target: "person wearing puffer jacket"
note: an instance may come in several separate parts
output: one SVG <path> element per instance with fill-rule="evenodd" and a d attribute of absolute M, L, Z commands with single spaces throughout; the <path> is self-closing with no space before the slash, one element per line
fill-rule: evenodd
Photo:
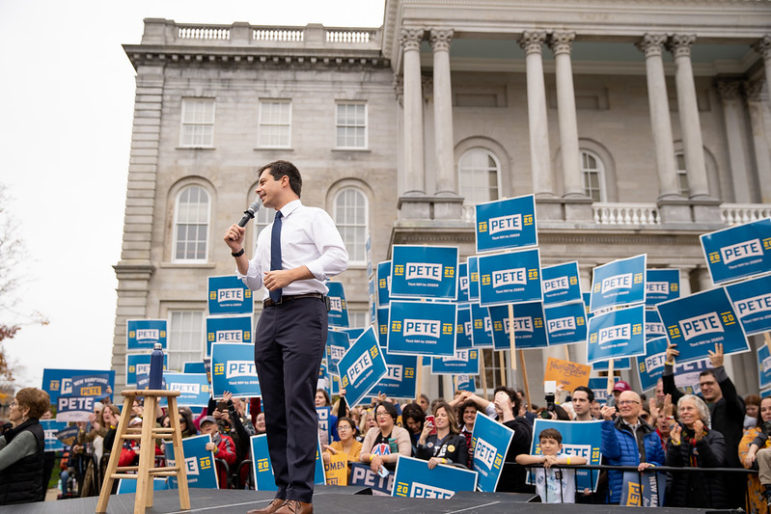
<path fill-rule="evenodd" d="M 636 466 L 639 472 L 657 465 L 663 465 L 665 456 L 659 436 L 653 428 L 641 419 L 639 415 L 642 410 L 642 404 L 640 396 L 633 391 L 624 391 L 618 398 L 615 408 L 604 406 L 601 411 L 603 419 L 602 430 L 601 453 L 606 458 L 609 465 Z M 609 470 L 608 475 L 609 484 L 608 503 L 618 504 L 621 498 L 623 482 L 623 471 Z M 613 422 L 612 417 L 617 407 L 619 416 Z"/>

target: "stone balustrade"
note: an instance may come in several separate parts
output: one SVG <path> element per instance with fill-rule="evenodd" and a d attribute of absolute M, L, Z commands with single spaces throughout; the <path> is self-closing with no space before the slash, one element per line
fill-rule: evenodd
<path fill-rule="evenodd" d="M 601 225 L 657 225 L 661 224 L 661 218 L 656 204 L 648 203 L 601 203 L 597 202 L 592 205 L 594 222 Z"/>
<path fill-rule="evenodd" d="M 735 225 L 755 221 L 766 218 L 771 217 L 771 205 L 767 204 L 731 204 L 725 203 L 720 206 L 721 218 L 726 225 Z"/>

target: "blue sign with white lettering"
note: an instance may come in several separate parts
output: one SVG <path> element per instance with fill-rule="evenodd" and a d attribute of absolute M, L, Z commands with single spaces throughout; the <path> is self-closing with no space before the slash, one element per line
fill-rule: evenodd
<path fill-rule="evenodd" d="M 476 392 L 476 386 L 474 376 L 464 374 L 456 375 L 456 390 L 467 391 L 474 393 Z"/>
<path fill-rule="evenodd" d="M 127 494 L 135 494 L 136 492 L 137 479 L 119 479 L 116 494 L 120 495 Z M 170 487 L 168 478 L 153 477 L 153 490 L 156 491 L 168 490 Z"/>
<path fill-rule="evenodd" d="M 393 251 L 390 298 L 437 298 L 454 300 L 457 295 L 458 247 L 452 247 L 393 245 Z"/>
<path fill-rule="evenodd" d="M 607 386 L 608 381 L 607 377 L 596 377 L 589 379 L 588 387 L 592 390 L 595 396 L 595 400 L 602 404 L 606 404 L 609 397 Z M 620 377 L 614 377 L 614 383 L 620 380 Z"/>
<path fill-rule="evenodd" d="M 211 346 L 215 343 L 252 343 L 252 316 L 231 316 L 227 317 L 206 317 L 206 356 L 211 356 Z"/>
<path fill-rule="evenodd" d="M 587 324 L 585 314 L 584 302 L 580 300 L 555 306 L 544 306 L 544 312 L 548 342 L 549 346 L 577 343 L 585 343 L 587 336 Z"/>
<path fill-rule="evenodd" d="M 56 421 L 63 422 L 85 422 L 89 421 L 90 416 L 94 414 L 94 404 L 96 399 L 93 397 L 87 397 L 60 395 L 57 400 L 57 408 Z"/>
<path fill-rule="evenodd" d="M 250 441 L 252 460 L 252 468 L 255 479 L 255 489 L 259 491 L 277 491 L 272 465 L 269 454 L 266 434 L 259 435 L 251 436 Z M 321 453 L 320 444 L 317 439 L 317 446 L 315 463 L 314 484 L 321 485 L 325 484 L 325 473 Z"/>
<path fill-rule="evenodd" d="M 137 385 L 137 377 L 140 375 L 149 375 L 150 371 L 150 365 L 151 355 L 149 352 L 142 354 L 126 354 L 126 385 Z M 164 370 L 168 369 L 168 354 L 164 353 L 163 357 L 164 359 Z"/>
<path fill-rule="evenodd" d="M 348 336 L 350 341 L 356 340 L 362 335 L 365 330 L 364 328 L 343 328 L 339 331 L 345 332 Z"/>
<path fill-rule="evenodd" d="M 514 431 L 506 426 L 495 421 L 481 413 L 477 412 L 472 435 L 473 459 L 473 469 L 479 473 L 478 488 L 480 492 L 495 492 L 503 467 L 505 459 Z"/>
<path fill-rule="evenodd" d="M 478 256 L 469 256 L 467 260 L 467 271 L 469 279 L 469 289 L 468 294 L 470 303 L 471 302 L 479 301 L 479 279 Z"/>
<path fill-rule="evenodd" d="M 513 325 L 516 349 L 525 349 L 542 348 L 548 346 L 548 341 L 544 321 L 542 302 L 532 302 L 530 303 L 518 304 L 513 306 Z M 493 330 L 494 350 L 506 350 L 511 348 L 510 335 L 511 326 L 508 306 L 489 307 Z"/>
<path fill-rule="evenodd" d="M 164 376 L 166 383 L 166 389 L 170 391 L 179 391 L 181 395 L 177 397 L 177 406 L 200 407 L 207 407 L 209 399 L 211 396 L 211 390 L 206 373 L 173 373 L 165 372 Z M 164 396 L 160 403 L 163 408 L 167 402 Z"/>
<path fill-rule="evenodd" d="M 339 282 L 330 282 L 325 283 L 329 290 L 327 294 L 329 299 L 328 322 L 328 326 L 339 327 L 349 327 L 349 322 L 348 309 L 344 291 L 343 284 Z"/>
<path fill-rule="evenodd" d="M 72 380 L 75 377 L 90 375 L 98 375 L 107 374 L 109 377 L 109 385 L 113 391 L 115 387 L 115 370 L 90 370 L 60 369 L 44 368 L 43 373 L 42 386 L 41 388 L 49 394 L 51 404 L 55 405 L 59 395 L 73 395 Z"/>
<path fill-rule="evenodd" d="M 110 374 L 104 371 L 103 373 L 91 374 L 79 376 L 73 376 L 71 384 L 72 390 L 72 395 L 77 396 L 91 396 L 99 398 L 103 398 L 108 395 L 107 390 L 111 387 L 110 382 Z"/>
<path fill-rule="evenodd" d="M 372 390 L 374 394 L 384 393 L 388 398 L 409 399 L 414 399 L 416 395 L 416 381 L 417 357 L 412 355 L 402 355 L 394 354 L 383 351 L 383 355 L 387 368 L 387 372 Z"/>
<path fill-rule="evenodd" d="M 631 362 L 631 358 L 627 358 L 613 359 L 614 371 L 631 370 L 632 368 Z M 609 371 L 609 366 L 610 360 L 606 360 L 604 361 L 598 361 L 591 364 L 593 371 Z"/>
<path fill-rule="evenodd" d="M 542 285 L 544 306 L 569 302 L 582 299 L 580 286 L 578 266 L 577 261 L 542 268 Z"/>
<path fill-rule="evenodd" d="M 219 487 L 213 451 L 206 449 L 206 444 L 212 442 L 211 434 L 186 437 L 182 442 L 182 448 L 185 462 L 188 487 L 193 488 L 215 489 Z M 165 444 L 165 453 L 167 466 L 175 466 L 175 458 L 172 444 Z M 169 477 L 170 488 L 177 489 L 177 477 Z"/>
<path fill-rule="evenodd" d="M 473 346 L 477 348 L 486 348 L 493 347 L 492 322 L 488 308 L 480 306 L 478 303 L 471 303 L 472 335 Z"/>
<path fill-rule="evenodd" d="M 467 263 L 459 263 L 458 282 L 458 295 L 456 299 L 456 303 L 464 304 L 469 302 L 469 288 L 468 265 Z"/>
<path fill-rule="evenodd" d="M 378 338 L 373 327 L 370 327 L 353 343 L 338 363 L 341 383 L 341 387 L 346 389 L 346 399 L 349 405 L 357 405 L 375 386 L 387 373 L 387 367 L 381 350 L 378 343 Z"/>
<path fill-rule="evenodd" d="M 158 319 L 148 320 L 127 320 L 127 351 L 154 349 L 155 343 L 160 343 L 165 350 L 167 347 L 167 321 Z"/>
<path fill-rule="evenodd" d="M 478 477 L 478 473 L 462 468 L 440 464 L 433 469 L 429 469 L 427 461 L 410 457 L 400 456 L 397 462 L 392 496 L 410 498 L 448 499 L 453 497 L 459 491 L 475 491 Z"/>
<path fill-rule="evenodd" d="M 453 355 L 455 348 L 456 304 L 438 303 L 392 301 L 390 309 L 388 348 L 389 353 L 399 354 L 436 356 L 443 355 Z"/>
<path fill-rule="evenodd" d="M 344 332 L 340 332 L 332 330 L 328 330 L 326 343 L 327 355 L 327 368 L 330 373 L 334 375 L 338 375 L 338 363 L 350 345 L 348 334 Z"/>
<path fill-rule="evenodd" d="M 719 284 L 729 281 L 771 271 L 771 217 L 761 220 L 701 235 L 700 239 L 710 273 L 714 283 Z"/>
<path fill-rule="evenodd" d="M 212 347 L 212 396 L 216 399 L 222 398 L 225 391 L 231 392 L 234 398 L 248 398 L 261 396 L 261 391 L 255 365 L 255 352 L 253 344 L 230 343 L 214 343 Z"/>
<path fill-rule="evenodd" d="M 562 447 L 560 451 L 561 456 L 582 457 L 587 460 L 587 464 L 595 466 L 600 465 L 601 458 L 600 443 L 602 439 L 602 421 L 573 422 L 569 421 L 546 420 L 541 418 L 536 418 L 534 423 L 530 455 L 542 455 L 539 436 L 542 431 L 548 428 L 556 429 L 562 435 Z M 589 489 L 595 493 L 600 472 L 596 470 L 579 469 L 575 469 L 575 488 L 577 492 Z M 533 471 L 538 468 L 534 468 L 529 471 L 528 483 L 532 484 Z"/>
<path fill-rule="evenodd" d="M 385 261 L 377 264 L 377 289 L 378 307 L 387 307 L 390 300 L 391 267 L 391 261 Z"/>
<path fill-rule="evenodd" d="M 473 347 L 472 331 L 473 331 L 471 316 L 471 307 L 468 305 L 464 305 L 457 308 L 457 322 L 456 329 L 455 350 L 464 349 Z"/>
<path fill-rule="evenodd" d="M 725 355 L 749 351 L 749 346 L 741 324 L 724 288 L 720 287 L 714 289 L 696 293 L 686 297 L 658 304 L 657 308 L 662 321 L 666 327 L 669 343 L 676 345 L 679 352 L 678 361 L 682 363 L 702 358 L 708 357 L 708 351 L 714 350 L 716 344 L 722 344 Z"/>
<path fill-rule="evenodd" d="M 39 420 L 40 424 L 44 432 L 45 441 L 44 442 L 44 451 L 47 452 L 63 451 L 65 447 L 63 443 L 56 437 L 56 434 L 67 427 L 68 423 L 49 419 L 47 420 Z"/>
<path fill-rule="evenodd" d="M 759 390 L 764 390 L 771 387 L 771 354 L 769 351 L 768 346 L 764 344 L 758 348 L 756 355 L 757 357 L 759 380 Z"/>
<path fill-rule="evenodd" d="M 645 331 L 646 341 L 656 338 L 662 337 L 666 337 L 666 330 L 662 322 L 657 310 L 645 310 Z"/>
<path fill-rule="evenodd" d="M 389 307 L 384 307 L 382 308 L 378 308 L 377 313 L 377 323 L 379 342 L 380 345 L 383 350 L 387 350 L 388 342 L 388 329 Z"/>
<path fill-rule="evenodd" d="M 661 302 L 675 299 L 680 297 L 680 269 L 646 269 L 646 281 L 645 304 L 648 307 L 652 307 Z"/>
<path fill-rule="evenodd" d="M 454 356 L 432 357 L 431 364 L 431 373 L 440 375 L 445 374 L 453 375 L 456 374 L 462 374 L 475 375 L 479 374 L 479 349 L 456 349 Z"/>
<path fill-rule="evenodd" d="M 535 202 L 534 195 L 527 195 L 519 197 L 476 204 L 476 246 L 477 252 L 482 252 L 499 249 L 538 245 L 535 217 Z"/>
<path fill-rule="evenodd" d="M 730 298 L 739 319 L 747 336 L 771 331 L 771 275 L 767 275 L 724 287 Z"/>
<path fill-rule="evenodd" d="M 208 278 L 208 309 L 210 315 L 249 314 L 253 313 L 254 305 L 251 289 L 246 286 L 244 281 L 240 280 L 237 276 L 213 276 Z"/>
<path fill-rule="evenodd" d="M 617 260 L 594 268 L 593 279 L 590 301 L 590 310 L 594 312 L 607 307 L 643 303 L 645 299 L 646 253 L 630 258 Z"/>
<path fill-rule="evenodd" d="M 532 249 L 479 257 L 480 297 L 480 304 L 486 306 L 501 305 L 540 301 L 542 297 L 541 286 L 539 249 Z"/>
<path fill-rule="evenodd" d="M 668 345 L 666 337 L 660 337 L 646 341 L 646 354 L 642 357 L 638 357 L 637 362 L 637 367 L 642 391 L 650 389 L 656 386 L 658 379 L 663 375 L 666 349 Z"/>
<path fill-rule="evenodd" d="M 183 373 L 207 373 L 207 371 L 205 363 L 201 361 L 200 362 L 196 361 L 192 361 L 184 363 Z"/>
<path fill-rule="evenodd" d="M 608 313 L 594 316 L 589 322 L 587 358 L 589 363 L 621 357 L 629 357 L 645 354 L 644 317 L 644 305 L 640 305 L 613 311 Z"/>

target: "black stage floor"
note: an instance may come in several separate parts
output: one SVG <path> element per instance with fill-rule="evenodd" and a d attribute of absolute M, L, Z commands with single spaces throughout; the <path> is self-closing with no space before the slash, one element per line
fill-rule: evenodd
<path fill-rule="evenodd" d="M 460 493 L 448 500 L 412 499 L 369 495 L 369 489 L 356 487 L 317 486 L 314 498 L 314 512 L 318 514 L 371 514 L 414 513 L 437 514 L 442 513 L 487 514 L 515 512 L 520 513 L 569 512 L 573 514 L 617 513 L 630 508 L 602 505 L 547 505 L 529 502 L 532 496 L 519 494 L 497 493 Z M 243 514 L 248 510 L 265 506 L 274 498 L 271 491 L 190 489 L 191 511 L 180 511 L 178 491 L 156 491 L 154 495 L 154 507 L 145 512 L 154 514 L 185 513 Z M 0 512 L 19 514 L 79 514 L 95 512 L 97 497 L 74 499 L 1 507 Z M 133 514 L 134 494 L 112 495 L 107 510 L 109 514 Z M 652 512 L 667 514 L 701 512 L 705 510 L 668 508 L 635 508 L 633 513 Z"/>

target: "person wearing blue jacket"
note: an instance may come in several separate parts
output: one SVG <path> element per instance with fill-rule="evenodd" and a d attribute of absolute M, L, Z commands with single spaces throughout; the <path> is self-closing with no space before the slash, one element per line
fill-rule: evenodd
<path fill-rule="evenodd" d="M 641 419 L 639 415 L 642 410 L 642 404 L 640 396 L 633 391 L 624 391 L 618 398 L 615 408 L 604 406 L 601 411 L 603 419 L 602 430 L 601 453 L 606 458 L 609 465 L 636 466 L 639 472 L 657 465 L 663 465 L 666 457 L 659 436 L 653 428 Z M 621 498 L 623 482 L 623 471 L 610 470 L 608 474 L 609 484 L 608 503 L 618 504 Z M 612 418 L 617 408 L 618 415 L 614 422 Z"/>

